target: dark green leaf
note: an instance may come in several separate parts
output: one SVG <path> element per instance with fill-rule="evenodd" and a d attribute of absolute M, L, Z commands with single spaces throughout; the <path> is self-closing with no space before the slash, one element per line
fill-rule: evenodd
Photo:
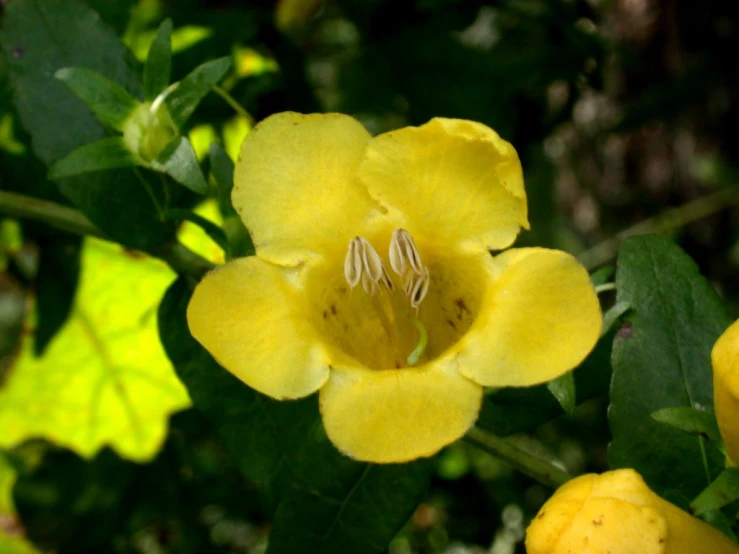
<path fill-rule="evenodd" d="M 83 101 L 95 114 L 100 121 L 118 131 L 123 131 L 124 123 L 133 113 L 139 105 L 138 101 L 129 94 L 126 90 L 116 83 L 94 71 L 81 67 L 65 67 L 55 72 L 55 77 L 65 83 L 75 95 Z"/>
<path fill-rule="evenodd" d="M 314 552 L 324 554 L 377 554 L 386 552 L 390 542 L 414 511 L 426 491 L 433 466 L 433 460 L 423 460 L 407 464 L 378 465 L 358 463 L 340 455 L 327 440 L 321 426 L 317 425 L 306 439 L 304 447 L 295 461 L 300 477 L 294 488 L 279 505 L 274 520 L 267 554 L 292 554 L 296 552 Z"/>
<path fill-rule="evenodd" d="M 150 48 L 145 65 L 143 78 L 144 94 L 145 100 L 152 101 L 162 92 L 166 89 L 169 84 L 171 73 L 171 44 L 172 22 L 170 19 L 166 19 L 160 26 L 156 36 Z"/>
<path fill-rule="evenodd" d="M 658 410 L 650 415 L 655 420 L 685 432 L 702 436 L 707 439 L 716 442 L 721 442 L 721 437 L 716 420 L 715 415 L 711 412 L 689 407 L 674 407 Z"/>
<path fill-rule="evenodd" d="M 180 136 L 168 144 L 164 149 L 151 163 L 151 167 L 157 171 L 167 174 L 179 183 L 198 194 L 204 194 L 208 193 L 208 187 L 197 159 L 193 146 L 186 137 Z"/>
<path fill-rule="evenodd" d="M 170 209 L 164 213 L 165 220 L 184 221 L 188 221 L 198 226 L 217 244 L 222 248 L 224 252 L 228 252 L 228 240 L 223 230 L 212 222 L 197 214 L 191 211 L 183 209 Z"/>
<path fill-rule="evenodd" d="M 173 121 L 178 129 L 184 124 L 210 89 L 221 80 L 231 66 L 231 57 L 224 57 L 207 62 L 197 67 L 181 81 L 173 91 L 167 95 L 165 101 Z"/>
<path fill-rule="evenodd" d="M 547 383 L 547 387 L 552 394 L 556 399 L 564 411 L 569 414 L 573 414 L 576 403 L 576 390 L 573 372 L 569 372 Z"/>
<path fill-rule="evenodd" d="M 76 176 L 85 173 L 109 169 L 137 166 L 137 160 L 127 147 L 122 137 L 108 137 L 83 146 L 73 151 L 67 156 L 52 164 L 49 170 L 49 179 L 59 179 Z"/>
<path fill-rule="evenodd" d="M 739 499 L 739 468 L 727 468 L 704 490 L 691 502 L 690 507 L 693 512 L 697 515 L 719 509 Z"/>
<path fill-rule="evenodd" d="M 48 166 L 80 147 L 108 136 L 105 129 L 85 105 L 60 81 L 52 75 L 63 67 L 86 67 L 119 84 L 134 97 L 139 96 L 138 70 L 135 60 L 111 30 L 101 23 L 96 13 L 78 0 L 49 2 L 44 0 L 24 0 L 11 3 L 6 7 L 0 32 L 0 47 L 9 71 L 11 84 L 14 90 L 14 102 L 22 123 L 31 136 L 33 152 Z M 109 170 L 61 180 L 59 186 L 64 195 L 109 236 L 131 248 L 146 249 L 158 246 L 168 240 L 174 231 L 174 226 L 162 224 L 150 197 L 130 170 Z"/>
<path fill-rule="evenodd" d="M 504 389 L 485 397 L 480 415 L 476 425 L 499 436 L 507 436 L 531 430 L 562 414 L 564 410 L 545 384 L 533 387 Z M 607 394 L 611 377 L 610 360 L 614 331 L 600 339 L 593 351 L 573 373 L 575 382 L 578 403 Z"/>
<path fill-rule="evenodd" d="M 51 234 L 37 234 L 34 239 L 39 247 L 39 264 L 35 281 L 37 321 L 34 344 L 34 353 L 38 356 L 42 354 L 50 342 L 66 321 L 73 306 L 80 273 L 80 259 L 81 237 L 61 232 Z"/>
<path fill-rule="evenodd" d="M 710 354 L 714 342 L 730 322 L 720 300 L 711 286 L 700 274 L 695 264 L 682 250 L 665 238 L 657 236 L 641 236 L 627 240 L 621 249 L 617 269 L 617 301 L 629 303 L 633 310 L 629 326 L 623 327 L 614 342 L 612 362 L 614 374 L 611 387 L 609 421 L 613 439 L 609 447 L 609 461 L 613 468 L 630 467 L 636 469 L 657 493 L 683 507 L 708 484 L 723 466 L 723 457 L 714 448 L 708 448 L 703 438 L 692 436 L 655 421 L 650 415 L 659 409 L 678 406 L 700 408 L 713 406 Z"/>

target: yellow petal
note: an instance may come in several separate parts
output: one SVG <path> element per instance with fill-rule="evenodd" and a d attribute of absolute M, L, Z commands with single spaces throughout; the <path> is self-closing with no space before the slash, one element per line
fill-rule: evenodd
<path fill-rule="evenodd" d="M 320 408 L 327 435 L 338 449 L 355 459 L 379 463 L 403 462 L 432 455 L 464 434 L 477 418 L 482 401 L 482 388 L 452 371 L 444 372 L 429 366 L 418 369 L 388 370 L 334 369 L 328 382 L 320 391 Z"/>
<path fill-rule="evenodd" d="M 493 259 L 490 264 L 493 281 L 483 297 L 478 316 L 466 334 L 446 356 L 454 362 L 463 374 L 484 386 L 528 386 L 548 381 L 577 366 L 593 348 L 599 337 L 602 321 L 600 306 L 587 271 L 570 255 L 561 251 L 536 248 L 510 249 Z"/>
<path fill-rule="evenodd" d="M 739 464 L 739 320 L 728 328 L 717 341 L 712 351 L 712 357 L 715 412 L 719 428 L 729 457 L 735 464 Z"/>
<path fill-rule="evenodd" d="M 330 255 L 335 251 L 345 249 L 349 241 L 373 213 L 375 204 L 355 178 L 356 169 L 365 152 L 370 136 L 360 123 L 350 117 L 338 114 L 302 114 L 287 112 L 271 116 L 260 123 L 247 135 L 242 145 L 234 176 L 233 204 L 251 234 L 258 253 L 261 257 L 279 263 L 293 265 L 313 256 Z"/>
<path fill-rule="evenodd" d="M 579 477 L 562 486 L 543 506 L 526 531 L 526 547 L 528 554 L 567 554 L 571 553 L 606 554 L 726 554 L 739 552 L 739 547 L 713 527 L 664 500 L 649 489 L 639 474 L 629 468 L 597 475 L 591 474 Z"/>
<path fill-rule="evenodd" d="M 191 333 L 214 357 L 221 365 L 247 384 L 260 392 L 277 399 L 299 398 L 311 394 L 320 388 L 328 378 L 328 365 L 327 356 L 310 322 L 300 310 L 300 292 L 290 284 L 288 270 L 276 267 L 256 257 L 236 259 L 208 274 L 196 288 L 188 307 L 187 318 Z"/>
<path fill-rule="evenodd" d="M 520 162 L 514 148 L 485 125 L 468 121 L 437 118 L 420 127 L 407 127 L 371 139 L 366 158 L 358 170 L 371 196 L 381 204 L 398 210 L 406 218 L 401 225 L 415 237 L 438 245 L 440 251 L 452 245 L 467 249 L 504 249 L 513 242 L 521 227 L 528 228 L 526 199 Z"/>

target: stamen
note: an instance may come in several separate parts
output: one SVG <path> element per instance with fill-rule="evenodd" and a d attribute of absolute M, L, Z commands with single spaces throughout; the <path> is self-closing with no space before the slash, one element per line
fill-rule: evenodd
<path fill-rule="evenodd" d="M 386 271 L 382 260 L 379 255 L 369 242 L 363 237 L 358 236 L 350 241 L 344 264 L 345 278 L 352 289 L 361 281 L 364 291 L 372 296 L 377 290 L 377 283 L 383 283 L 389 290 L 393 291 L 393 285 Z"/>
<path fill-rule="evenodd" d="M 396 273 L 400 275 L 404 274 L 406 270 L 406 263 L 408 263 L 415 273 L 420 274 L 423 270 L 423 264 L 413 239 L 409 232 L 403 229 L 395 229 L 392 234 L 389 250 L 389 257 L 391 266 Z"/>
<path fill-rule="evenodd" d="M 415 279 L 411 294 L 409 295 L 412 307 L 417 309 L 420 304 L 425 297 L 429 289 L 430 277 L 428 269 L 424 269 L 424 273 Z"/>
<path fill-rule="evenodd" d="M 411 365 L 415 364 L 423 353 L 428 343 L 428 333 L 425 327 L 418 317 L 409 314 L 409 318 L 411 322 L 418 331 L 419 333 L 419 342 L 415 348 L 407 358 L 407 363 Z"/>
<path fill-rule="evenodd" d="M 361 244 L 361 237 L 356 237 L 350 241 L 344 264 L 344 271 L 346 280 L 352 289 L 359 283 L 362 272 L 362 258 L 360 250 Z"/>

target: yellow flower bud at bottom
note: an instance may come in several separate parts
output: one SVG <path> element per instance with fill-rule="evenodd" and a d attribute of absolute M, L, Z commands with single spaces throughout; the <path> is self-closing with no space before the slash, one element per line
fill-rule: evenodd
<path fill-rule="evenodd" d="M 739 553 L 739 546 L 713 527 L 664 500 L 649 489 L 639 474 L 629 468 L 598 474 L 590 474 L 579 477 L 562 486 L 544 505 L 527 529 L 526 546 L 528 554 L 710 554 Z"/>

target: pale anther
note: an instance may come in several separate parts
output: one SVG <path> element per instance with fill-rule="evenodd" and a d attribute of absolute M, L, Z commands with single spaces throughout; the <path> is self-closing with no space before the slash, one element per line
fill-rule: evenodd
<path fill-rule="evenodd" d="M 389 249 L 389 257 L 391 266 L 396 273 L 402 276 L 405 273 L 408 263 L 415 273 L 420 275 L 423 271 L 423 265 L 414 241 L 409 232 L 403 229 L 395 229 L 392 234 Z"/>
<path fill-rule="evenodd" d="M 425 269 L 424 273 L 416 278 L 413 284 L 413 287 L 409 296 L 413 308 L 418 308 L 418 307 L 425 297 L 429 289 L 430 277 L 428 270 Z"/>
<path fill-rule="evenodd" d="M 353 288 L 361 281 L 364 291 L 372 296 L 377 290 L 378 282 L 383 284 L 390 290 L 394 289 L 380 256 L 368 241 L 363 237 L 358 236 L 350 241 L 344 264 L 344 273 L 348 284 Z"/>

